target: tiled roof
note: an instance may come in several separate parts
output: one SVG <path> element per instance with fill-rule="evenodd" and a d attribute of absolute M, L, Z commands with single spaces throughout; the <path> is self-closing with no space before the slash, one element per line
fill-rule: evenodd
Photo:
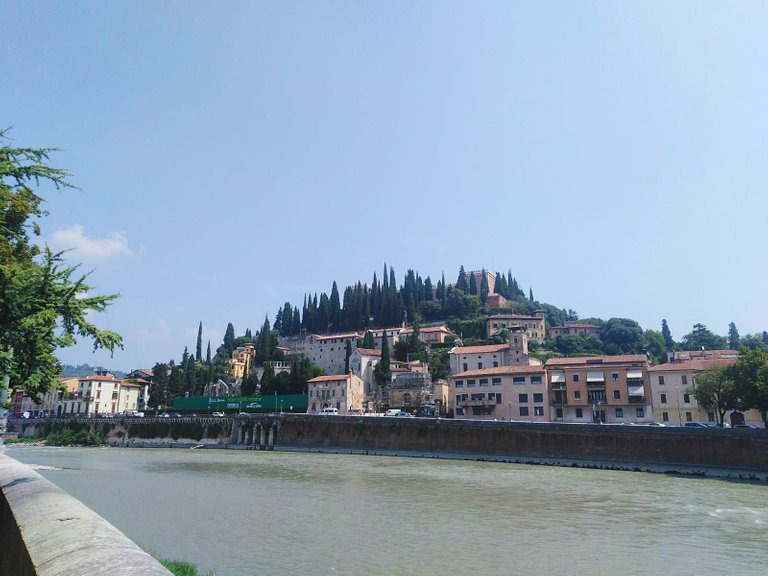
<path fill-rule="evenodd" d="M 711 358 L 707 359 L 697 359 L 661 364 L 650 368 L 648 372 L 654 372 L 697 371 L 704 371 L 716 367 L 732 365 L 737 361 L 735 358 L 731 359 L 725 358 Z"/>
<path fill-rule="evenodd" d="M 492 345 L 466 346 L 454 348 L 451 352 L 453 354 L 476 354 L 483 353 L 498 352 L 508 348 L 508 344 L 496 344 Z"/>
<path fill-rule="evenodd" d="M 542 374 L 546 371 L 543 366 L 519 365 L 514 366 L 503 366 L 471 370 L 453 375 L 450 377 L 454 379 L 459 378 L 510 374 L 531 373 Z"/>
<path fill-rule="evenodd" d="M 561 358 L 550 358 L 546 363 L 546 367 L 559 366 L 599 366 L 603 364 L 632 363 L 639 362 L 648 362 L 646 355 L 638 354 L 640 355 L 626 355 L 604 356 L 579 357 Z M 591 364 L 597 360 L 602 360 L 601 363 Z"/>
<path fill-rule="evenodd" d="M 549 330 L 563 330 L 571 328 L 597 329 L 599 330 L 601 326 L 586 324 L 572 323 L 574 324 L 570 324 L 559 326 L 554 326 Z"/>
<path fill-rule="evenodd" d="M 433 333 L 437 332 L 450 333 L 450 331 L 444 326 L 433 326 L 431 327 L 423 327 L 419 329 L 420 333 Z M 414 332 L 412 328 L 401 330 L 401 334 L 410 334 Z"/>
<path fill-rule="evenodd" d="M 337 381 L 349 379 L 349 375 L 325 375 L 316 377 L 311 379 L 306 382 L 310 383 L 316 383 L 320 382 Z"/>
<path fill-rule="evenodd" d="M 79 381 L 118 381 L 120 380 L 111 374 L 106 374 L 108 375 L 100 376 L 96 375 L 79 378 Z"/>
<path fill-rule="evenodd" d="M 318 340 L 341 339 L 352 338 L 359 338 L 361 337 L 358 333 L 354 332 L 349 332 L 351 333 L 335 334 L 321 336 L 319 335 L 315 338 Z"/>
<path fill-rule="evenodd" d="M 138 384 L 131 383 L 126 381 L 121 381 L 120 384 L 121 387 L 139 388 L 139 389 L 143 388 L 143 386 Z"/>
<path fill-rule="evenodd" d="M 362 355 L 375 356 L 381 356 L 381 350 L 364 348 L 357 348 L 357 352 L 358 350 Z"/>

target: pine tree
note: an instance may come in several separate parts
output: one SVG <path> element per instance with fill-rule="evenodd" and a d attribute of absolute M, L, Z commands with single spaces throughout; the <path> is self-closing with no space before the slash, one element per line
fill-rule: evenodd
<path fill-rule="evenodd" d="M 200 321 L 197 335 L 196 350 L 195 358 L 198 362 L 202 362 L 202 322 Z"/>

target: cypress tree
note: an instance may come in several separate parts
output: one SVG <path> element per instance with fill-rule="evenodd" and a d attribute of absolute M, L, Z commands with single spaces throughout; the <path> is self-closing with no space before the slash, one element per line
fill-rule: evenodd
<path fill-rule="evenodd" d="M 382 339 L 381 356 L 379 361 L 374 368 L 374 378 L 380 387 L 388 383 L 391 375 L 390 364 L 390 358 L 387 334 L 385 330 Z"/>
<path fill-rule="evenodd" d="M 231 356 L 231 354 L 234 349 L 235 333 L 234 328 L 231 322 L 227 325 L 223 341 L 225 349 L 227 352 L 227 356 Z"/>
<path fill-rule="evenodd" d="M 329 301 L 329 323 L 335 331 L 339 330 L 341 327 L 341 311 L 340 296 L 336 281 L 333 281 L 331 295 Z"/>
<path fill-rule="evenodd" d="M 297 306 L 295 307 L 293 313 L 293 318 L 292 327 L 290 335 L 294 335 L 294 336 L 299 334 L 301 330 L 301 316 Z"/>
<path fill-rule="evenodd" d="M 211 345 L 210 340 L 208 340 L 206 358 L 205 364 L 210 364 L 211 362 Z"/>
<path fill-rule="evenodd" d="M 467 283 L 466 273 L 463 266 L 461 264 L 459 273 L 456 284 L 456 288 L 463 291 L 465 293 L 469 293 L 469 286 Z"/>
<path fill-rule="evenodd" d="M 534 302 L 534 297 L 533 295 L 532 288 L 529 288 L 529 297 L 530 301 Z"/>
<path fill-rule="evenodd" d="M 432 283 L 430 277 L 427 277 L 424 282 L 424 301 L 432 301 L 434 298 Z"/>
<path fill-rule="evenodd" d="M 728 339 L 728 345 L 731 350 L 738 350 L 740 345 L 740 336 L 738 331 L 734 322 L 729 322 Z"/>
<path fill-rule="evenodd" d="M 485 269 L 483 269 L 482 272 L 480 291 L 480 299 L 482 304 L 485 305 L 487 301 L 487 299 L 489 292 L 489 286 Z"/>
<path fill-rule="evenodd" d="M 441 306 L 444 308 L 446 304 L 446 287 L 444 273 L 443 271 L 441 274 L 441 289 L 440 294 Z"/>
<path fill-rule="evenodd" d="M 668 326 L 667 320 L 663 318 L 662 323 L 662 327 L 661 332 L 665 342 L 665 346 L 668 351 L 673 351 L 675 344 L 672 338 L 671 332 Z"/>
<path fill-rule="evenodd" d="M 202 323 L 200 320 L 197 336 L 196 348 L 196 352 L 195 357 L 198 362 L 202 362 Z"/>
<path fill-rule="evenodd" d="M 469 294 L 472 295 L 478 295 L 478 289 L 476 281 L 476 276 L 474 273 L 470 273 L 469 288 Z"/>
<path fill-rule="evenodd" d="M 373 335 L 371 331 L 367 330 L 365 333 L 360 347 L 366 349 L 375 349 L 375 340 Z"/>
<path fill-rule="evenodd" d="M 351 340 L 347 339 L 345 347 L 345 365 L 344 374 L 348 374 L 350 369 L 350 357 L 352 353 L 352 349 Z"/>

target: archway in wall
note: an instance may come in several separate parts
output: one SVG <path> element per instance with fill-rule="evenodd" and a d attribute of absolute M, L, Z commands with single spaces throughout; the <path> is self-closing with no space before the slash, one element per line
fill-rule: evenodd
<path fill-rule="evenodd" d="M 731 426 L 740 425 L 745 424 L 745 418 L 744 413 L 735 411 L 730 414 L 730 422 Z"/>

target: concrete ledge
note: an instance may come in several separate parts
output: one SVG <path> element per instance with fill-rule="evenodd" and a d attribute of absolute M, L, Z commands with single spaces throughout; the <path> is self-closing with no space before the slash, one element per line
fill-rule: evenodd
<path fill-rule="evenodd" d="M 100 516 L 28 467 L 0 452 L 0 567 L 0 576 L 35 576 L 158 575 L 169 576 L 170 572 Z"/>

